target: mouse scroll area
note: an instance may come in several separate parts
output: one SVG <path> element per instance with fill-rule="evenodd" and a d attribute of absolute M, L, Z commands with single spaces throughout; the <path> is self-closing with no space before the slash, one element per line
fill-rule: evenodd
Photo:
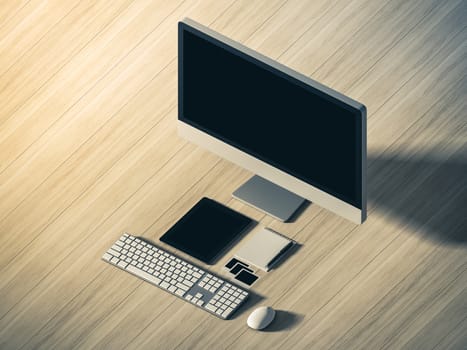
<path fill-rule="evenodd" d="M 254 310 L 250 315 L 247 320 L 247 325 L 251 328 L 256 330 L 260 330 L 266 328 L 274 319 L 276 314 L 275 310 L 270 307 L 263 306 Z"/>

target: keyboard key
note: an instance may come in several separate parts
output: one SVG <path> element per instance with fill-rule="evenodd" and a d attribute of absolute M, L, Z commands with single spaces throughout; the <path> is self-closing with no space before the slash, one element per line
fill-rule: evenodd
<path fill-rule="evenodd" d="M 212 304 L 209 304 L 205 306 L 205 308 L 213 312 L 214 312 L 218 309 L 217 308 L 216 306 Z"/>
<path fill-rule="evenodd" d="M 138 276 L 139 276 L 144 279 L 157 285 L 162 281 L 156 277 L 149 274 L 131 265 L 126 269 L 130 272 L 133 273 Z"/>
<path fill-rule="evenodd" d="M 106 253 L 105 253 L 102 258 L 103 259 L 107 261 L 109 261 L 113 258 L 110 254 Z"/>
<path fill-rule="evenodd" d="M 183 283 L 178 282 L 178 283 L 175 285 L 179 288 L 185 291 L 188 291 L 190 288 L 186 285 Z"/>
<path fill-rule="evenodd" d="M 111 255 L 116 257 L 120 257 L 121 253 L 116 251 L 112 249 L 110 249 L 106 252 L 110 254 L 111 254 Z"/>
<path fill-rule="evenodd" d="M 232 308 L 227 308 L 222 314 L 222 316 L 226 318 L 233 310 Z"/>
<path fill-rule="evenodd" d="M 128 263 L 122 260 L 118 262 L 117 265 L 118 266 L 122 268 L 126 268 L 128 264 Z"/>
<path fill-rule="evenodd" d="M 195 284 L 193 282 L 186 280 L 184 280 L 183 283 L 189 287 L 193 286 Z"/>

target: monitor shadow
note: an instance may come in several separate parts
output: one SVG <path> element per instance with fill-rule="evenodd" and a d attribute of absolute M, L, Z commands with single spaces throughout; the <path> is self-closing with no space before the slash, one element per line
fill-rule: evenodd
<path fill-rule="evenodd" d="M 395 155 L 368 156 L 368 200 L 370 208 L 376 205 L 377 210 L 385 210 L 391 215 L 407 224 L 417 227 L 423 226 L 422 232 L 430 239 L 450 244 L 467 244 L 467 150 L 463 149 L 463 153 L 457 153 L 447 159 L 423 154 L 423 157 Z"/>

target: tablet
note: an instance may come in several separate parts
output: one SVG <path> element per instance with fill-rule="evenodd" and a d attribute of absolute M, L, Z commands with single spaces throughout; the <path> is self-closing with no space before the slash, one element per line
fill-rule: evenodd
<path fill-rule="evenodd" d="M 254 222 L 250 218 L 211 199 L 204 197 L 193 207 L 161 237 L 160 241 L 164 242 L 208 264 L 212 264 L 222 251 L 248 228 Z"/>

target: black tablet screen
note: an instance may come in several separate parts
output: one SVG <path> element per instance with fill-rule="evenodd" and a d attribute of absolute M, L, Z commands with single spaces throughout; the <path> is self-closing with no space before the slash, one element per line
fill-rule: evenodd
<path fill-rule="evenodd" d="M 212 263 L 215 257 L 230 243 L 246 229 L 252 222 L 250 218 L 208 198 L 203 198 L 192 208 L 160 238 L 160 240 L 206 263 Z"/>

